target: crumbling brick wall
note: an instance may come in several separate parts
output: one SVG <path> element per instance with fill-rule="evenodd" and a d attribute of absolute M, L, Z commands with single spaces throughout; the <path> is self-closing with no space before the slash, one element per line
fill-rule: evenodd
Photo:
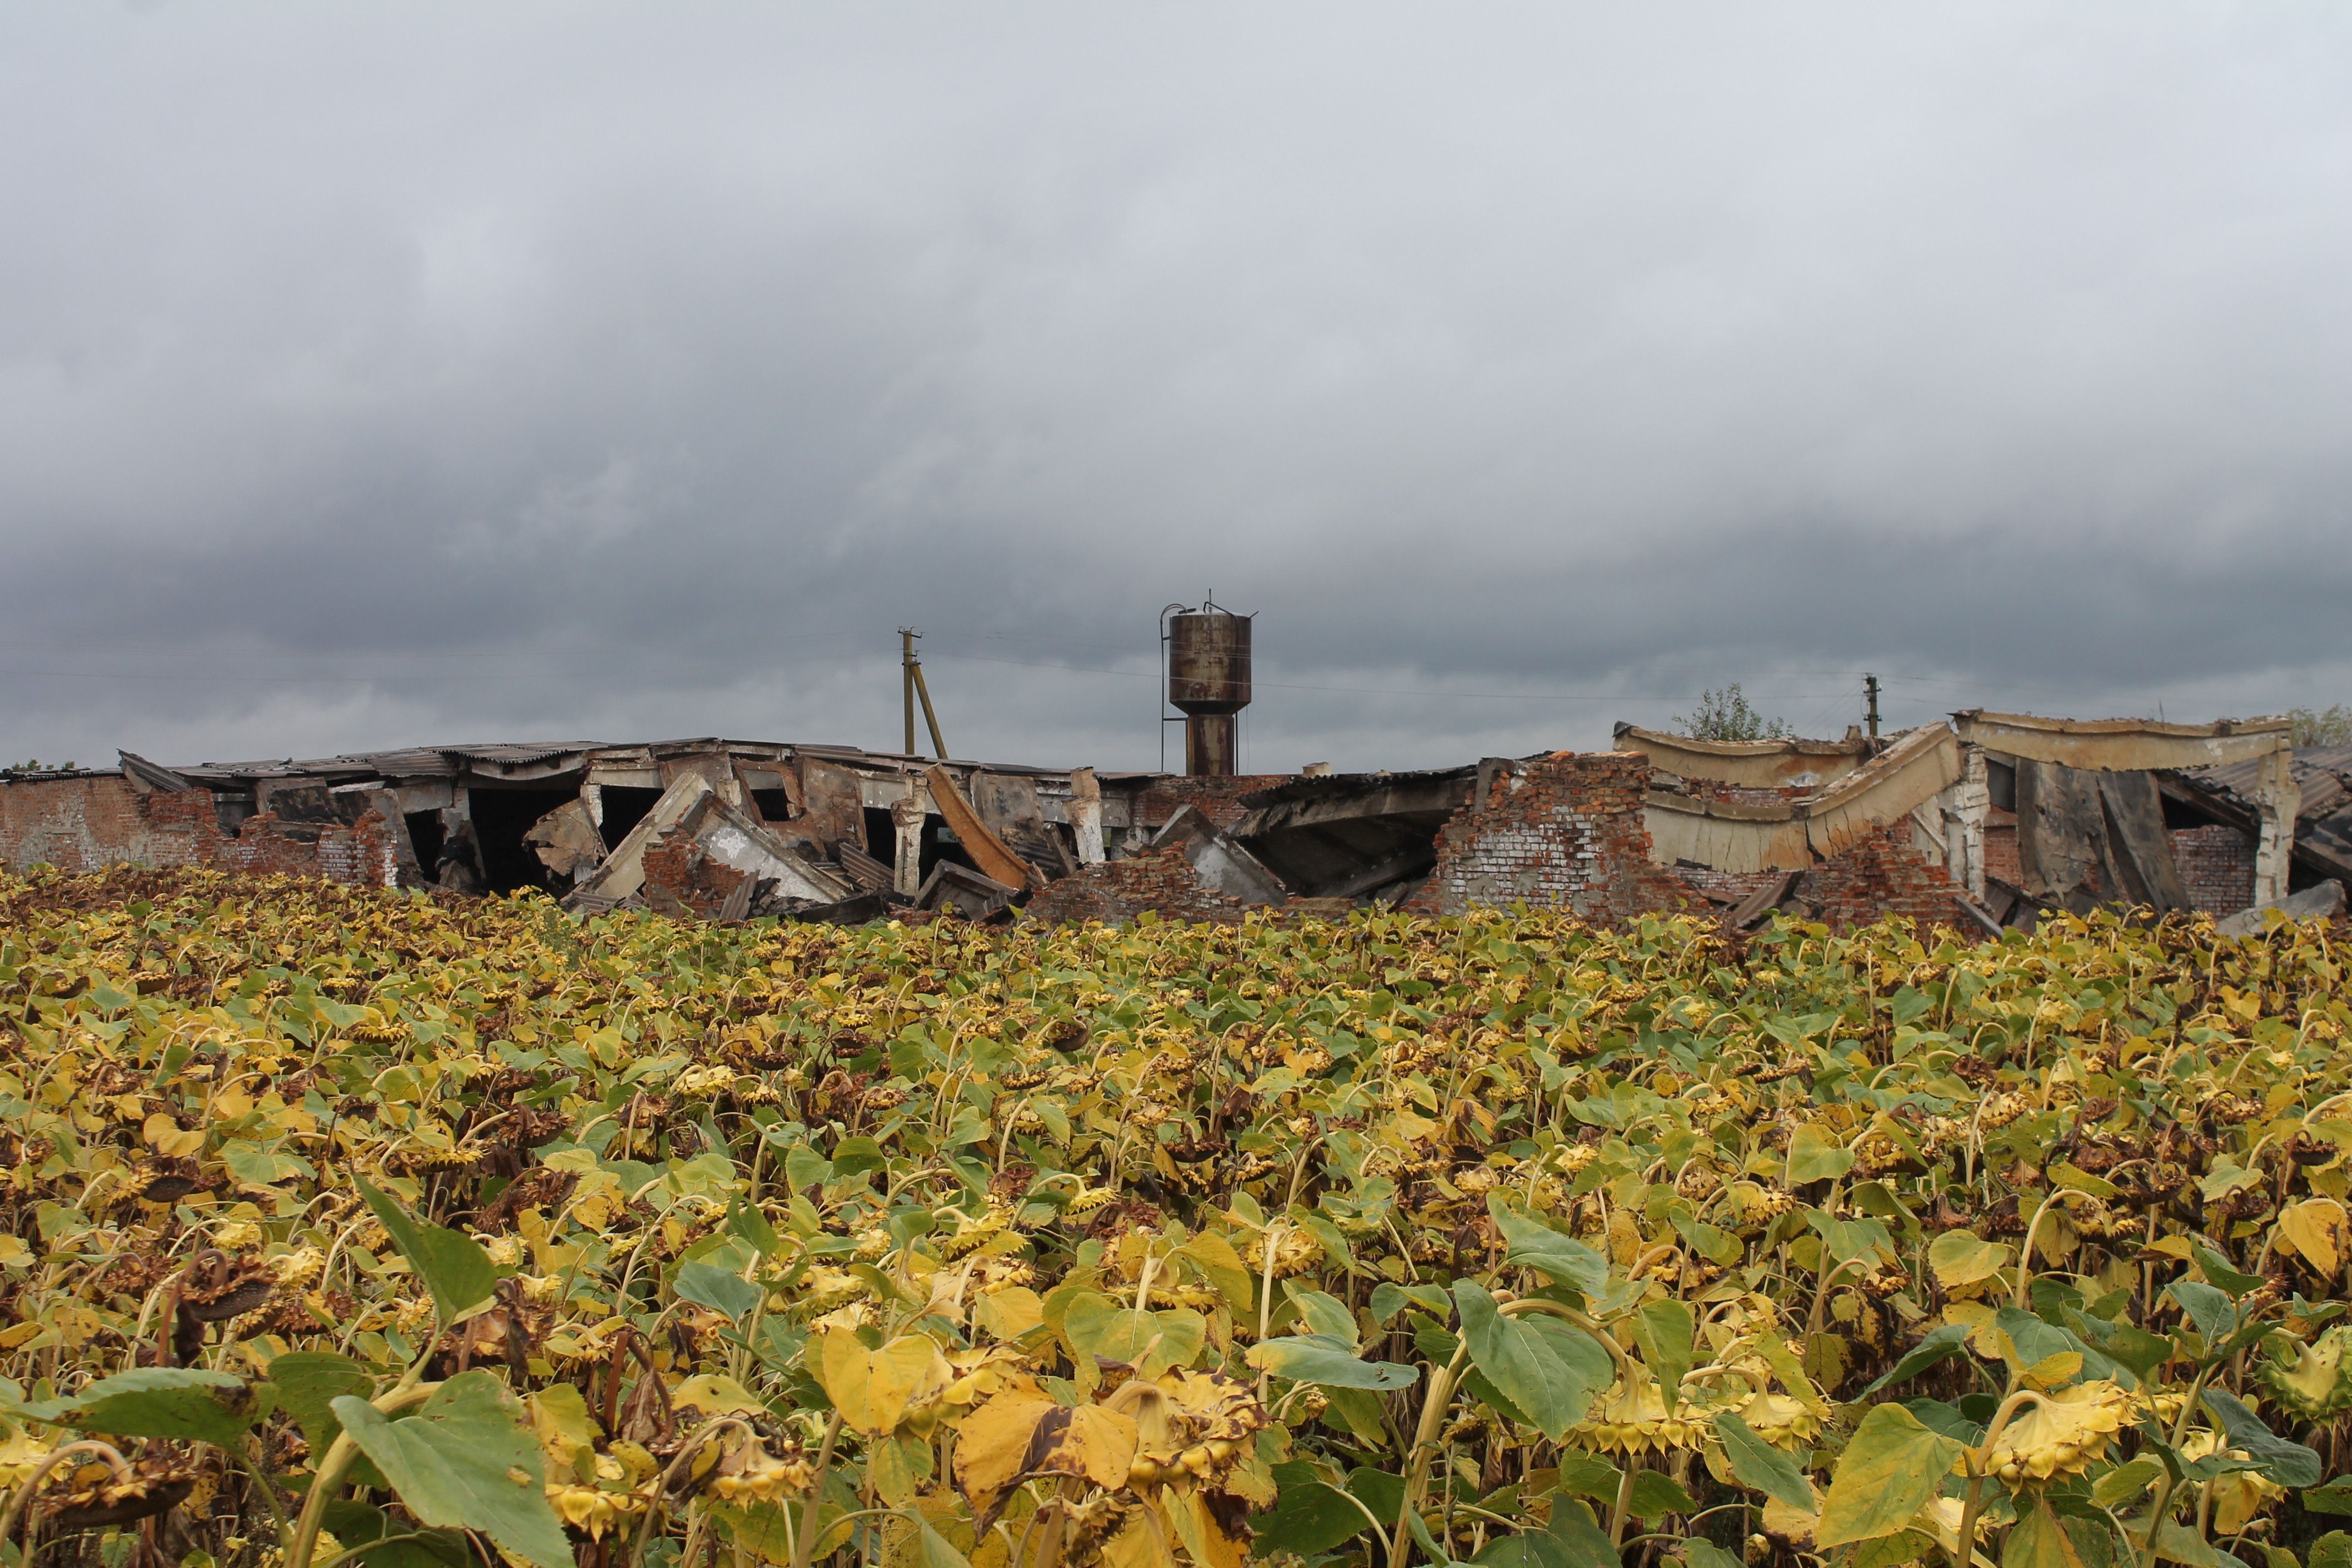
<path fill-rule="evenodd" d="M 221 831 L 211 792 L 202 789 L 143 794 L 120 774 L 26 781 L 0 785 L 0 863 L 19 868 L 46 863 L 69 872 L 91 872 L 120 863 L 156 868 L 194 866 L 236 872 L 316 876 L 352 885 L 394 885 L 400 869 L 395 837 L 384 818 L 372 808 L 354 824 L 283 821 L 268 812 L 247 818 L 234 835 Z"/>
<path fill-rule="evenodd" d="M 1647 758 L 1633 752 L 1560 753 L 1505 763 L 1482 775 L 1483 789 L 1445 824 L 1437 839 L 1437 865 L 1409 909 L 1452 915 L 1477 904 L 1567 907 L 1596 921 L 1613 921 L 1642 913 L 1700 907 L 1695 889 L 1651 861 L 1651 843 L 1643 810 L 1652 767 Z"/>
<path fill-rule="evenodd" d="M 1870 833 L 1838 855 L 1818 864 L 1791 889 L 1791 897 L 1816 911 L 1815 918 L 1840 931 L 1868 924 L 1887 914 L 1906 916 L 1926 924 L 1958 926 L 1963 918 L 1954 898 L 1957 890 L 1945 867 L 1918 851 L 1907 821 L 1899 821 Z"/>
<path fill-rule="evenodd" d="M 1957 889 L 1943 864 L 1919 851 L 1906 825 L 1899 823 L 1874 834 L 1797 877 L 1780 907 L 1842 929 L 1872 922 L 1884 913 L 1900 914 L 1931 923 L 1958 926 L 1962 921 L 1953 897 Z M 1735 873 L 1677 866 L 1672 873 L 1725 910 L 1779 882 L 1785 872 Z"/>
<path fill-rule="evenodd" d="M 1148 909 L 1171 919 L 1234 922 L 1242 919 L 1249 908 L 1240 899 L 1206 887 L 1190 863 L 1181 845 L 1084 868 L 1050 884 L 1025 907 L 1030 918 L 1050 924 L 1092 920 L 1122 924 Z"/>
<path fill-rule="evenodd" d="M 2252 906 L 2255 845 L 2247 837 L 2227 825 L 2214 824 L 2193 828 L 2173 829 L 2169 835 L 2174 858 L 2191 906 L 2221 917 L 2234 913 Z"/>
<path fill-rule="evenodd" d="M 1452 818 L 1439 835 L 1437 868 L 1412 908 L 1449 914 L 1476 904 L 1564 905 L 1596 921 L 1613 921 L 1649 913 L 1712 912 L 1774 880 L 1778 873 L 1737 874 L 1656 867 L 1643 810 L 1651 764 L 1637 753 L 1561 753 L 1497 768 L 1486 777 L 1483 793 Z M 1869 923 L 1888 913 L 1953 926 L 1961 919 L 1947 869 L 1916 848 L 1907 823 L 1898 823 L 1873 833 L 1799 877 L 1790 902 L 1840 930 Z"/>
<path fill-rule="evenodd" d="M 2017 816 L 2013 812 L 1996 807 L 1988 809 L 1983 841 L 1984 871 L 1986 875 L 2017 887 L 2023 885 Z"/>

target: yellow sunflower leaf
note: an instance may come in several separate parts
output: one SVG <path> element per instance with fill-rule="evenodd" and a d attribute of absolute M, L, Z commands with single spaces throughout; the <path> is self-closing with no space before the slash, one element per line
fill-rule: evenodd
<path fill-rule="evenodd" d="M 583 1395 L 575 1385 L 559 1383 L 530 1394 L 527 1401 L 534 1432 L 549 1461 L 551 1475 L 572 1474 L 580 1453 L 593 1450 L 598 1426 L 587 1410 Z"/>
<path fill-rule="evenodd" d="M 851 1329 L 828 1330 L 820 1343 L 817 1378 L 848 1426 L 872 1436 L 888 1433 L 898 1426 L 923 1384 L 935 1378 L 943 1385 L 948 1370 L 935 1342 L 919 1335 L 902 1335 L 877 1350 L 868 1350 Z"/>
<path fill-rule="evenodd" d="M 1125 1486 L 1137 1453 L 1139 1436 L 1137 1422 L 1116 1411 L 1090 1405 L 1072 1408 L 1055 1407 L 1040 1420 L 1032 1439 L 1027 1469 L 1030 1473 L 1081 1477 L 1108 1490 Z"/>
<path fill-rule="evenodd" d="M 1950 1230 L 1938 1235 L 1928 1247 L 1928 1263 L 1939 1284 L 1948 1291 L 1979 1284 L 1996 1276 L 2011 1258 L 2011 1248 L 2005 1244 L 1984 1240 L 1965 1230 Z"/>
<path fill-rule="evenodd" d="M 2277 1240 L 2306 1261 L 2322 1276 L 2333 1276 L 2342 1261 L 2348 1217 L 2344 1205 L 2331 1198 L 2316 1197 L 2282 1208 L 2276 1222 Z"/>
<path fill-rule="evenodd" d="M 1008 1341 L 1019 1338 L 1043 1322 L 1043 1301 L 1035 1291 L 1024 1287 L 1011 1286 L 981 1295 L 972 1307 L 977 1324 L 997 1340 Z"/>
<path fill-rule="evenodd" d="M 1008 1390 L 983 1403 L 960 1424 L 954 1458 L 957 1482 L 979 1510 L 983 1510 L 1024 1472 L 1033 1437 L 1045 1416 L 1061 1407 L 1052 1398 L 1032 1392 Z"/>
<path fill-rule="evenodd" d="M 767 1407 L 736 1380 L 723 1374 L 704 1373 L 689 1377 L 672 1391 L 671 1399 L 676 1405 L 698 1409 L 707 1417 L 733 1414 L 763 1414 Z"/>

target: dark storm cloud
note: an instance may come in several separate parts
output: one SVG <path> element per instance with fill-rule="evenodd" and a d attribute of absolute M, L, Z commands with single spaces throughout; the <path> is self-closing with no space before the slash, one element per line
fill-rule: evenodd
<path fill-rule="evenodd" d="M 2336 15 L 2204 8 L 1528 10 L 389 7 L 285 11 L 171 5 L 15 11 L 0 61 L 8 245 L 0 247 L 0 653 L 12 754 L 135 748 L 186 758 L 508 735 L 744 732 L 887 744 L 896 733 L 895 626 L 922 625 L 957 750 L 1043 760 L 1150 763 L 1154 615 L 1204 592 L 1261 615 L 1257 759 L 1401 764 L 1605 740 L 1610 717 L 1660 721 L 1727 679 L 1812 729 L 1843 729 L 1864 668 L 1884 672 L 1897 722 L 1970 701 L 2076 711 L 2244 712 L 2342 695 L 2352 371 L 2352 110 L 2340 95 L 2352 27 Z"/>

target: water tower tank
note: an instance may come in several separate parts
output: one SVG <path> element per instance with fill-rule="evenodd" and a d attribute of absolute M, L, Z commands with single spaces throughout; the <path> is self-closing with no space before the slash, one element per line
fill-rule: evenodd
<path fill-rule="evenodd" d="M 1186 773 L 1193 776 L 1225 776 L 1238 772 L 1237 713 L 1251 701 L 1251 619 L 1205 603 L 1199 610 L 1181 609 L 1167 617 L 1169 702 L 1186 714 Z"/>

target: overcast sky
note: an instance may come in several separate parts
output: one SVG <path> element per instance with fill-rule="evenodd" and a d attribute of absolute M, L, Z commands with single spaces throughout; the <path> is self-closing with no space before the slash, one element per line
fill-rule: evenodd
<path fill-rule="evenodd" d="M 1841 733 L 1876 670 L 1893 724 L 1965 706 L 2196 719 L 2352 699 L 2352 11 L 2323 5 L 131 5 L 26 1 L 0 12 L 0 760 L 220 760 L 475 740 L 732 735 L 897 746 L 897 626 L 919 626 L 950 749 L 989 760 L 1153 765 L 1160 608 L 1206 595 L 1259 617 L 1245 766 L 1405 766 L 1606 743 L 1612 718 L 1662 723 L 1726 680 L 1809 733 Z"/>

